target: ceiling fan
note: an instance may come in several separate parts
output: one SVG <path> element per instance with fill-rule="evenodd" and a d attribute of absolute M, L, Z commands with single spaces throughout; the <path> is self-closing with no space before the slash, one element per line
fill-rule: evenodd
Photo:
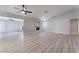
<path fill-rule="evenodd" d="M 19 7 L 15 7 L 13 8 L 20 10 L 18 11 L 16 12 L 18 13 L 22 13 L 27 15 L 27 13 L 32 13 L 32 11 L 28 11 L 26 7 L 24 6 L 26 5 L 21 5 L 22 9 L 18 8 Z"/>

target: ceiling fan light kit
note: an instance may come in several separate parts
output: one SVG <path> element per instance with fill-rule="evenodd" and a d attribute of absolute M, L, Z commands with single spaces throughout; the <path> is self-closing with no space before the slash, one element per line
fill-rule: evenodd
<path fill-rule="evenodd" d="M 22 9 L 17 7 L 14 8 L 18 10 L 17 13 L 27 14 L 26 15 L 29 13 L 32 13 L 32 11 L 28 11 L 26 7 L 24 6 L 26 5 L 21 5 Z"/>

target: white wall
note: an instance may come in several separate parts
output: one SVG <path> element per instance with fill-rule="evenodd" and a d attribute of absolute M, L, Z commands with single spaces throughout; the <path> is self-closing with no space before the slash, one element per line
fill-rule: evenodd
<path fill-rule="evenodd" d="M 37 20 L 39 19 L 30 18 L 26 18 L 24 21 L 24 26 L 23 30 L 24 28 L 24 33 L 33 33 L 37 32 L 36 29 L 37 26 L 40 26 L 40 24 Z"/>
<path fill-rule="evenodd" d="M 67 33 L 67 34 L 70 33 L 70 19 L 77 18 L 78 17 L 77 14 L 79 15 L 79 10 L 78 9 L 73 9 L 73 10 L 71 10 L 59 15 L 52 18 L 47 21 L 46 26 L 45 28 L 43 27 L 44 31 L 46 31 L 46 32 L 65 33 L 66 34 Z M 78 10 L 78 11 L 77 11 Z M 78 12 L 78 13 L 77 13 Z"/>

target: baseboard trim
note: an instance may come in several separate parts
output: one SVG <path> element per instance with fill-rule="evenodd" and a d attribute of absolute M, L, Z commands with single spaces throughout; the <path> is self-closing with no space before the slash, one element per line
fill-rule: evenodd
<path fill-rule="evenodd" d="M 43 31 L 45 32 L 52 33 L 63 34 L 71 34 L 69 33 L 59 32 L 55 32 L 47 31 Z"/>

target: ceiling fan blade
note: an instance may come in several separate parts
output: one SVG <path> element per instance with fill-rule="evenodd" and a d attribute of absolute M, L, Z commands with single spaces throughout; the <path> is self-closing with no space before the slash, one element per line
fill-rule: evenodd
<path fill-rule="evenodd" d="M 22 10 L 16 7 L 13 8 L 20 10 Z"/>
<path fill-rule="evenodd" d="M 24 12 L 33 13 L 30 11 L 26 11 Z"/>

